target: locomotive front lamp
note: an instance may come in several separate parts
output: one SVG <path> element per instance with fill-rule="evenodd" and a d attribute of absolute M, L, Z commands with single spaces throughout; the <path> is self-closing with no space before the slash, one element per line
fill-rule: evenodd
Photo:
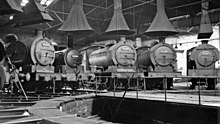
<path fill-rule="evenodd" d="M 31 77 L 30 73 L 28 73 L 24 76 L 26 77 L 26 81 L 30 81 Z"/>
<path fill-rule="evenodd" d="M 19 71 L 21 72 L 22 71 L 22 67 L 19 67 Z"/>

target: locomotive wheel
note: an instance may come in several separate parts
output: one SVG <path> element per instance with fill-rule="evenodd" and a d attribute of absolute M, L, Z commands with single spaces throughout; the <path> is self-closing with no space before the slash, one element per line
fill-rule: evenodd
<path fill-rule="evenodd" d="M 152 79 L 145 79 L 146 81 L 146 89 L 152 90 L 153 89 L 158 89 L 163 90 L 164 89 L 163 86 L 163 78 L 157 78 L 159 79 L 154 78 Z M 167 78 L 167 89 L 173 89 L 171 88 L 173 85 L 173 79 L 171 78 Z"/>
<path fill-rule="evenodd" d="M 167 81 L 167 89 L 173 89 L 170 87 L 173 87 L 173 78 L 168 78 Z"/>
<path fill-rule="evenodd" d="M 197 84 L 197 79 L 193 78 L 194 79 L 190 79 L 190 80 L 192 83 L 190 87 L 191 89 L 195 89 L 195 87 Z"/>
<path fill-rule="evenodd" d="M 72 81 L 74 82 L 70 82 L 67 84 L 73 91 L 77 91 L 75 90 L 79 89 L 80 86 L 79 85 L 78 81 L 76 82 Z"/>
<path fill-rule="evenodd" d="M 107 90 L 112 90 L 114 86 L 114 79 L 108 79 L 108 80 L 105 85 Z"/>
<path fill-rule="evenodd" d="M 208 79 L 207 82 L 208 83 L 207 90 L 214 90 L 215 88 L 215 80 L 217 79 Z"/>
<path fill-rule="evenodd" d="M 61 92 L 64 85 L 63 81 L 56 81 L 55 84 L 55 91 L 57 92 Z M 51 83 L 51 87 L 53 87 L 53 83 Z"/>

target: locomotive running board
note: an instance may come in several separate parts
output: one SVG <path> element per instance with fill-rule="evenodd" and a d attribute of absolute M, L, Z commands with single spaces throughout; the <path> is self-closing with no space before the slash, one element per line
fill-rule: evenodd
<path fill-rule="evenodd" d="M 119 78 L 128 79 L 126 78 L 131 78 L 144 77 L 144 74 L 143 73 L 135 72 L 113 72 L 112 74 L 112 78 L 116 77 Z"/>
<path fill-rule="evenodd" d="M 189 74 L 187 75 L 192 76 L 220 76 L 220 70 L 218 69 L 189 69 L 188 72 Z"/>
<path fill-rule="evenodd" d="M 157 78 L 162 77 L 160 78 L 166 77 L 170 78 L 179 77 L 181 76 L 181 72 L 148 72 L 148 76 L 146 77 L 155 77 Z"/>

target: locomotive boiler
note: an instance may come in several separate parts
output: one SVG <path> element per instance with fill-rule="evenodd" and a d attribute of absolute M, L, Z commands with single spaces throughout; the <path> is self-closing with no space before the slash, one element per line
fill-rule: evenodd
<path fill-rule="evenodd" d="M 167 80 L 167 86 L 165 87 L 169 88 L 172 86 L 173 82 L 173 77 L 179 76 L 181 72 L 177 72 L 176 69 L 176 52 L 172 45 L 163 42 L 159 43 L 153 41 L 151 44 L 151 46 L 147 46 L 138 48 L 137 51 L 138 55 L 137 64 L 140 70 L 144 72 L 144 73 L 147 78 L 145 79 L 146 81 L 146 88 L 150 89 L 155 88 L 157 88 L 162 89 L 164 84 L 163 83 L 163 78 L 165 77 Z"/>
<path fill-rule="evenodd" d="M 120 43 L 113 45 L 114 44 L 108 45 L 103 49 L 100 49 L 92 52 L 89 56 L 89 62 L 91 66 L 102 66 L 100 67 L 107 68 L 113 66 L 118 66 L 125 67 L 132 66 L 134 65 L 137 58 L 137 55 L 135 50 L 133 46 L 126 42 L 120 42 Z"/>
<path fill-rule="evenodd" d="M 219 59 L 219 52 L 217 48 L 215 46 L 208 44 L 208 40 L 202 40 L 202 44 L 187 51 L 187 70 L 188 76 L 197 76 L 197 77 L 201 76 L 201 78 L 191 78 L 190 80 L 192 83 L 191 87 L 193 90 L 198 83 L 199 82 L 203 82 L 208 85 L 207 88 L 208 89 L 215 89 L 215 84 L 217 83 L 217 79 L 211 76 L 219 76 L 220 74 L 219 70 L 215 68 L 215 61 L 216 63 Z M 208 78 L 205 78 L 206 77 Z"/>

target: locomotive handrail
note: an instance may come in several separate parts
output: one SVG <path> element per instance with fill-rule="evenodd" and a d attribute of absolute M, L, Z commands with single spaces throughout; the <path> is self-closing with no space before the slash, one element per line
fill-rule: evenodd
<path fill-rule="evenodd" d="M 160 51 L 160 53 L 165 54 L 176 54 L 174 52 L 170 52 Z"/>
<path fill-rule="evenodd" d="M 105 48 L 105 46 L 103 45 L 90 45 L 92 46 L 88 46 L 79 50 L 80 52 L 83 51 L 84 51 L 91 48 L 96 47 L 100 47 Z"/>
<path fill-rule="evenodd" d="M 49 51 L 54 52 L 55 52 L 55 51 L 48 49 L 39 49 L 42 50 Z M 37 52 L 36 51 L 36 53 L 37 53 Z"/>
<path fill-rule="evenodd" d="M 164 60 L 167 59 L 165 60 L 171 59 L 169 60 L 174 60 L 174 58 L 157 58 L 160 60 Z"/>
<path fill-rule="evenodd" d="M 174 50 L 178 53 L 183 53 L 185 51 L 183 50 Z"/>

